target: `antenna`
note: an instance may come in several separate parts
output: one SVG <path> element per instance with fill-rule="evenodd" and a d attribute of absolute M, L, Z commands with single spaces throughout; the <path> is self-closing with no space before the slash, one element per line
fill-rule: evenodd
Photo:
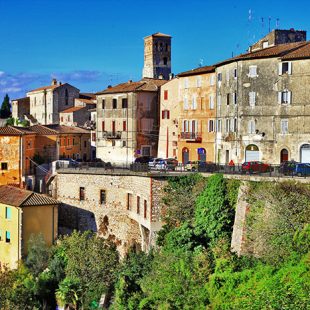
<path fill-rule="evenodd" d="M 202 67 L 203 65 L 203 59 L 200 59 L 199 63 L 199 67 Z"/>
<path fill-rule="evenodd" d="M 276 27 L 278 30 L 279 26 L 279 18 L 276 18 Z"/>
<path fill-rule="evenodd" d="M 261 17 L 261 21 L 262 31 L 262 35 L 264 35 L 264 17 Z"/>
<path fill-rule="evenodd" d="M 269 33 L 271 31 L 270 28 L 271 21 L 271 17 L 270 15 L 268 19 L 269 27 Z"/>

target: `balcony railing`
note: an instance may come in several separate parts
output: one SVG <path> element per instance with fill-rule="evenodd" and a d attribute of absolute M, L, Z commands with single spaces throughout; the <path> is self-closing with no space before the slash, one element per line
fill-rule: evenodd
<path fill-rule="evenodd" d="M 123 132 L 119 131 L 104 131 L 103 134 L 103 138 L 108 139 L 121 139 L 121 133 Z"/>
<path fill-rule="evenodd" d="M 195 132 L 181 132 L 181 140 L 194 141 L 201 142 L 202 138 L 202 137 L 201 133 Z"/>

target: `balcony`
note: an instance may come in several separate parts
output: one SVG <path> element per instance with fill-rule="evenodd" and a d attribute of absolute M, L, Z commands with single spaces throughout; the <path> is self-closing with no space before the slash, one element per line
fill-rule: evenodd
<path fill-rule="evenodd" d="M 103 137 L 103 138 L 108 139 L 121 139 L 121 136 L 122 132 L 120 131 L 105 131 L 102 133 Z"/>
<path fill-rule="evenodd" d="M 201 142 L 202 140 L 202 134 L 197 132 L 181 132 L 181 136 L 180 138 L 181 140 L 185 140 L 191 142 Z"/>

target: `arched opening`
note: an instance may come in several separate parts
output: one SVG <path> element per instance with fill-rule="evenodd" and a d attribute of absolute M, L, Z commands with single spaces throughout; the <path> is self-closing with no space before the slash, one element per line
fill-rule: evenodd
<path fill-rule="evenodd" d="M 197 149 L 198 159 L 199 161 L 204 162 L 206 161 L 207 153 L 206 155 L 206 150 L 203 148 L 199 148 Z"/>
<path fill-rule="evenodd" d="M 304 144 L 301 146 L 300 153 L 300 162 L 303 163 L 310 163 L 310 144 Z"/>
<path fill-rule="evenodd" d="M 247 146 L 245 152 L 245 160 L 246 162 L 253 161 L 258 161 L 259 159 L 259 149 L 256 145 L 252 144 L 251 144 Z"/>
<path fill-rule="evenodd" d="M 283 161 L 288 161 L 288 150 L 286 149 L 282 149 L 280 153 L 280 163 L 285 162 Z"/>
<path fill-rule="evenodd" d="M 189 160 L 189 152 L 188 148 L 184 147 L 182 150 L 182 162 L 183 164 L 187 164 Z"/>

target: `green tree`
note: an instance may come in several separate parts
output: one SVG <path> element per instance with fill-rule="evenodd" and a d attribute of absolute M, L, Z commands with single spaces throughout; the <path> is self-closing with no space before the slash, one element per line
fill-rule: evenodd
<path fill-rule="evenodd" d="M 2 103 L 0 111 L 0 117 L 3 118 L 9 118 L 11 115 L 11 109 L 10 100 L 8 94 L 6 94 Z"/>

